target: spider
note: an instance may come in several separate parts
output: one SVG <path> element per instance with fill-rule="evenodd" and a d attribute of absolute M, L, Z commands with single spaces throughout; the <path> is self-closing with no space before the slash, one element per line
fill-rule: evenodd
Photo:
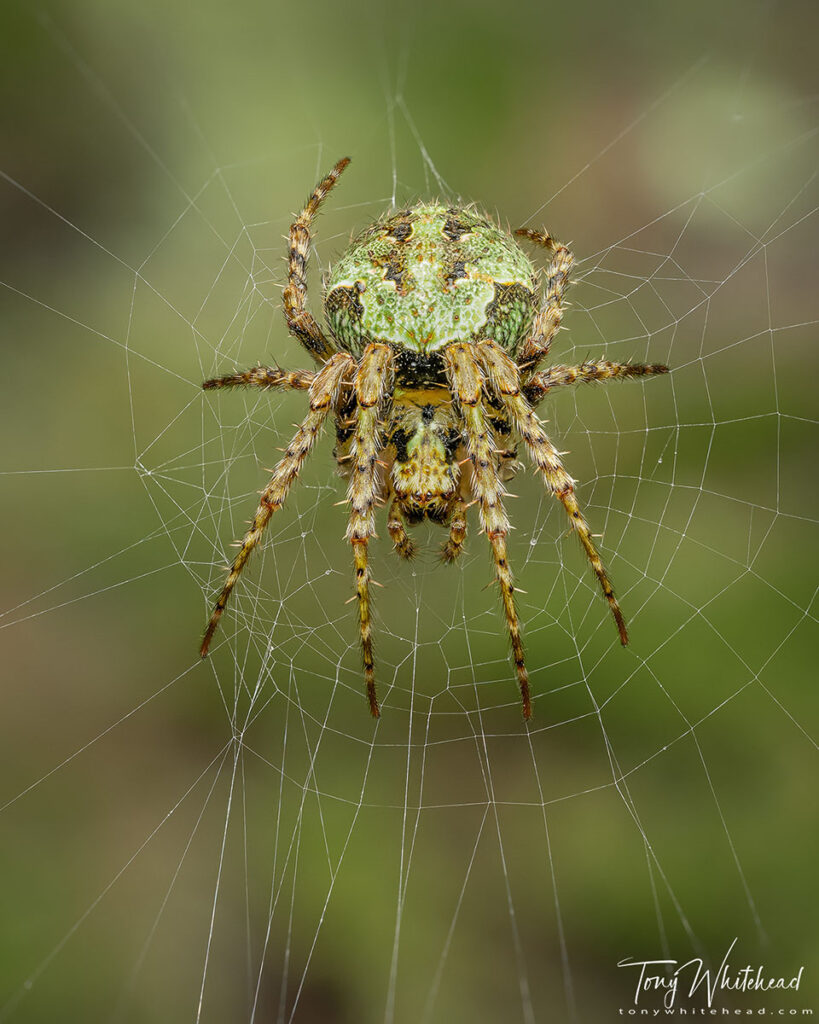
<path fill-rule="evenodd" d="M 389 503 L 387 528 L 397 554 L 409 560 L 416 550 L 406 528 L 427 519 L 450 530 L 441 557 L 452 563 L 464 549 L 469 505 L 477 504 L 481 529 L 490 544 L 526 719 L 531 715 L 530 690 L 507 550 L 509 523 L 503 502 L 505 485 L 517 469 L 515 440 L 520 441 L 549 492 L 562 504 L 594 570 L 624 645 L 629 641 L 625 621 L 575 493 L 574 484 L 534 410 L 551 389 L 586 382 L 665 374 L 667 366 L 599 360 L 540 368 L 562 323 L 565 293 L 574 261 L 573 253 L 547 233 L 523 228 L 516 232 L 550 253 L 542 302 L 533 265 L 511 236 L 473 208 L 425 201 L 383 217 L 352 242 L 329 273 L 324 296 L 325 333 L 308 310 L 306 272 L 313 219 L 350 160 L 345 157 L 319 183 L 289 230 L 288 279 L 282 301 L 287 328 L 319 365 L 317 371 L 289 371 L 263 366 L 203 382 L 206 390 L 240 386 L 308 392 L 309 410 L 274 470 L 210 617 L 199 653 L 205 656 L 231 593 L 274 512 L 282 506 L 327 417 L 333 414 L 336 430 L 335 458 L 348 484 L 349 521 L 346 536 L 352 546 L 360 636 L 369 709 L 375 718 L 380 714 L 375 685 L 368 544 L 375 533 L 375 507 Z"/>

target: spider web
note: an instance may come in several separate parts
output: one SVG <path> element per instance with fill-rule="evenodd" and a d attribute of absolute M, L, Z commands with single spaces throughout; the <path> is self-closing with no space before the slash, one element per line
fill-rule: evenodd
<path fill-rule="evenodd" d="M 385 537 L 373 545 L 380 722 L 366 714 L 342 498 L 328 430 L 234 594 L 207 663 L 195 657 L 198 637 L 260 487 L 304 409 L 304 395 L 200 391 L 201 379 L 260 361 L 298 368 L 310 362 L 282 327 L 283 234 L 308 188 L 346 149 L 329 122 L 315 129 L 320 142 L 278 141 L 257 160 L 219 161 L 191 105 L 178 113 L 206 171 L 188 183 L 64 32 L 46 19 L 38 29 L 93 99 L 102 133 L 125 135 L 170 197 L 127 252 L 102 226 L 79 223 L 23 176 L 3 173 L 4 183 L 60 256 L 58 275 L 22 256 L 4 280 L 6 320 L 19 336 L 51 341 L 9 353 L 8 432 L 34 432 L 35 442 L 7 448 L 2 480 L 10 501 L 2 643 L 10 678 L 2 811 L 5 919 L 0 1020 L 46 1020 L 57 1006 L 78 1006 L 77 1020 L 606 1020 L 633 1001 L 633 980 L 615 967 L 626 956 L 717 962 L 736 936 L 744 959 L 792 976 L 811 950 L 811 845 L 805 835 L 812 710 L 807 692 L 815 593 L 809 456 L 815 448 L 810 362 L 817 320 L 807 265 L 815 251 L 815 126 L 803 98 L 765 93 L 751 62 L 737 75 L 731 109 L 699 121 L 714 88 L 705 59 L 672 77 L 560 176 L 523 175 L 510 202 L 502 178 L 490 193 L 500 219 L 547 226 L 573 244 L 579 261 L 568 317 L 552 351 L 558 363 L 604 356 L 670 364 L 670 378 L 552 392 L 540 410 L 577 483 L 631 627 L 632 645 L 622 651 L 597 586 L 559 508 L 528 472 L 513 481 L 511 558 L 517 574 L 536 716 L 524 725 L 485 542 L 472 519 L 466 555 L 454 569 L 437 564 L 441 531 L 416 530 L 423 552 L 410 567 L 396 560 Z M 311 306 L 318 311 L 319 278 L 356 228 L 419 193 L 459 197 L 411 98 L 409 42 L 382 74 L 351 167 L 320 218 L 311 274 Z M 631 200 L 612 213 L 598 190 L 613 180 Z M 684 161 L 679 141 L 689 129 L 710 159 Z M 640 166 L 649 195 L 638 202 L 626 179 Z"/>

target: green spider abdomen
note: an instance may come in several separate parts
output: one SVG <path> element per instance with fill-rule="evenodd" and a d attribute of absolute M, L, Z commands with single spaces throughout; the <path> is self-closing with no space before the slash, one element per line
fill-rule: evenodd
<path fill-rule="evenodd" d="M 353 243 L 332 270 L 327 283 L 325 309 L 329 327 L 341 346 L 358 357 L 367 342 L 384 342 L 425 356 L 453 342 L 490 338 L 512 354 L 529 333 L 536 308 L 536 278 L 531 263 L 512 238 L 485 217 L 470 209 L 450 208 L 434 203 L 421 203 L 372 226 Z"/>

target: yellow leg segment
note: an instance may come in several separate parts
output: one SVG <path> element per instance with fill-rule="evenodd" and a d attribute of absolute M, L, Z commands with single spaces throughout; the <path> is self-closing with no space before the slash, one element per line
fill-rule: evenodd
<path fill-rule="evenodd" d="M 355 362 L 347 353 L 340 353 L 333 356 L 316 375 L 310 387 L 310 409 L 275 469 L 270 481 L 262 494 L 259 506 L 235 558 L 226 582 L 215 605 L 200 648 L 200 656 L 205 657 L 214 634 L 232 591 L 253 550 L 259 542 L 272 515 L 284 502 L 290 488 L 317 439 L 320 429 L 336 402 L 345 374 L 350 377 L 355 368 Z"/>
<path fill-rule="evenodd" d="M 385 397 L 392 392 L 392 351 L 387 345 L 369 343 L 364 352 L 356 374 L 355 389 L 357 402 L 355 427 L 350 453 L 352 463 L 348 493 L 350 512 L 346 538 L 352 543 L 359 612 L 360 633 L 366 685 L 371 714 L 377 718 L 380 714 L 375 685 L 371 613 L 370 574 L 368 562 L 368 540 L 375 533 L 374 512 L 381 484 L 377 459 L 380 450 L 381 430 L 379 416 Z"/>
<path fill-rule="evenodd" d="M 474 345 L 467 343 L 454 343 L 445 348 L 444 353 L 451 390 L 459 405 L 464 426 L 468 453 L 472 466 L 472 487 L 479 506 L 481 525 L 491 544 L 497 580 L 500 588 L 521 694 L 524 719 L 531 717 L 530 693 L 519 622 L 515 605 L 513 577 L 508 562 L 506 547 L 509 524 L 502 502 L 503 490 L 495 464 L 493 438 L 484 411 L 482 397 L 483 373 L 477 359 Z"/>
<path fill-rule="evenodd" d="M 491 341 L 481 341 L 476 347 L 478 356 L 486 370 L 493 390 L 501 400 L 518 433 L 528 449 L 530 456 L 547 487 L 563 505 L 584 548 L 614 617 L 622 645 L 628 644 L 628 635 L 624 619 L 605 568 L 593 542 L 590 530 L 576 499 L 573 481 L 562 465 L 559 455 L 546 434 L 540 422 L 521 392 L 519 368 L 501 348 Z"/>

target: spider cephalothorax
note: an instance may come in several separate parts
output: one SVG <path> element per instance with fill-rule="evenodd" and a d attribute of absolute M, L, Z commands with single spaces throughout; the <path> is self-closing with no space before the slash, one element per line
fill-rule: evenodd
<path fill-rule="evenodd" d="M 463 550 L 468 506 L 477 503 L 481 527 L 490 542 L 526 717 L 531 715 L 529 686 L 506 546 L 509 524 L 503 504 L 504 484 L 516 470 L 516 444 L 521 441 L 549 491 L 564 505 L 608 601 L 623 644 L 629 642 L 623 616 L 560 457 L 533 410 L 550 389 L 574 383 L 666 373 L 667 366 L 601 361 L 539 369 L 561 324 L 563 296 L 574 259 L 570 251 L 547 234 L 525 229 L 517 232 L 551 252 L 542 304 L 538 302 L 538 281 L 531 263 L 511 236 L 474 209 L 424 202 L 377 222 L 356 239 L 336 263 L 327 281 L 324 306 L 329 338 L 306 309 L 306 270 L 312 218 L 349 161 L 344 159 L 320 182 L 290 230 L 288 281 L 283 298 L 287 327 L 320 365 L 318 371 L 284 371 L 263 366 L 204 382 L 205 389 L 242 386 L 309 391 L 309 411 L 274 471 L 212 613 L 201 648 L 204 657 L 231 592 L 274 511 L 282 505 L 328 414 L 336 421 L 336 458 L 348 484 L 350 515 L 347 535 L 353 549 L 362 650 L 370 709 L 378 717 L 373 658 L 368 542 L 375 532 L 375 507 L 388 503 L 388 531 L 398 554 L 409 559 L 415 550 L 405 528 L 427 518 L 450 529 L 441 554 L 452 562 Z"/>

